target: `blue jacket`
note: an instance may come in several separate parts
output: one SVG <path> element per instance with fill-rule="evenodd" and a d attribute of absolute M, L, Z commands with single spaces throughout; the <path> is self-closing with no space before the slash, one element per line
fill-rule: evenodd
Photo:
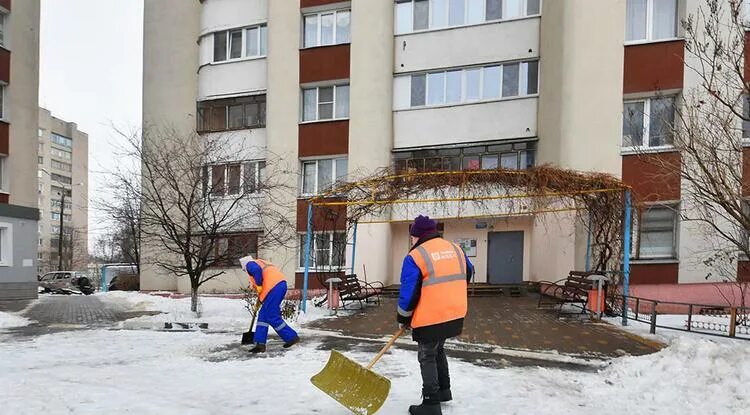
<path fill-rule="evenodd" d="M 262 286 L 263 277 L 262 276 L 263 272 L 261 267 L 254 261 L 249 261 L 246 266 L 246 271 L 251 275 L 255 282 L 258 287 Z"/>
<path fill-rule="evenodd" d="M 408 313 L 414 310 L 418 302 L 423 277 L 420 270 L 410 255 L 407 255 L 404 259 L 400 279 L 400 287 L 398 308 Z M 474 273 L 474 266 L 465 254 L 467 269 L 467 282 L 471 281 Z M 402 319 L 401 313 L 399 313 L 399 321 L 403 323 L 407 323 L 406 319 Z M 422 241 L 417 243 L 418 246 Z"/>

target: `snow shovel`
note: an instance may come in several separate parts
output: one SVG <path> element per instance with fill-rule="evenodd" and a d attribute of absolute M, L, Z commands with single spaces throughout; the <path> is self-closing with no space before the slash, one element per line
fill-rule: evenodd
<path fill-rule="evenodd" d="M 253 317 L 248 331 L 242 334 L 241 345 L 245 345 L 253 343 L 254 335 L 253 327 L 261 304 L 258 298 L 254 307 Z"/>
<path fill-rule="evenodd" d="M 311 382 L 318 388 L 356 414 L 363 415 L 372 415 L 381 408 L 388 396 L 391 385 L 390 380 L 371 370 L 374 365 L 403 333 L 406 328 L 400 328 L 372 360 L 366 368 L 335 350 L 331 350 L 331 355 L 328 362 L 321 372 L 311 378 Z"/>

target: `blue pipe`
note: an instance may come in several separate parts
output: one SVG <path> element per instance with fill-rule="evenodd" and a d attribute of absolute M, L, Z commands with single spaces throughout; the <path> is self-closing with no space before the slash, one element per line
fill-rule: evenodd
<path fill-rule="evenodd" d="M 355 256 L 356 250 L 357 234 L 358 222 L 355 221 L 354 226 L 353 234 L 352 253 L 352 257 L 351 262 L 352 260 L 351 269 L 351 273 L 355 275 Z"/>
<path fill-rule="evenodd" d="M 623 272 L 624 276 L 623 285 L 623 295 L 622 326 L 628 326 L 628 316 L 627 312 L 628 306 L 629 288 L 630 266 L 631 236 L 631 194 L 630 190 L 625 190 L 625 209 L 624 238 L 624 249 Z"/>
<path fill-rule="evenodd" d="M 308 291 L 308 285 L 310 261 L 310 256 L 312 237 L 312 219 L 313 207 L 312 202 L 308 202 L 307 225 L 306 235 L 305 252 L 305 258 L 304 271 L 302 304 L 301 308 L 303 312 L 306 312 L 306 307 Z"/>

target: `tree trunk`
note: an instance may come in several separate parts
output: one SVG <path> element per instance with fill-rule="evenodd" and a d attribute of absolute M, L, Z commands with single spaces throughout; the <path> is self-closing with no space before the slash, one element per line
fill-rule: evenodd
<path fill-rule="evenodd" d="M 191 311 L 197 313 L 198 299 L 198 288 L 191 285 Z"/>

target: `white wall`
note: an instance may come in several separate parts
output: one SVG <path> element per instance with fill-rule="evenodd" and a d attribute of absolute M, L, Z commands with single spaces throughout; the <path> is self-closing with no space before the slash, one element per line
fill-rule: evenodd
<path fill-rule="evenodd" d="M 565 277 L 570 270 L 575 270 L 576 264 L 576 244 L 575 221 L 574 213 L 550 213 L 535 216 L 531 238 L 531 251 L 534 258 L 530 265 L 529 281 L 555 281 Z"/>
<path fill-rule="evenodd" d="M 399 73 L 468 65 L 539 57 L 539 49 L 540 17 L 528 19 L 417 33 L 396 36 L 394 42 L 395 59 L 394 72 Z"/>
<path fill-rule="evenodd" d="M 531 97 L 472 104 L 398 111 L 394 112 L 394 148 L 405 148 L 417 146 L 451 144 L 511 138 L 532 137 L 537 135 L 537 97 Z"/>
<path fill-rule="evenodd" d="M 203 0 L 203 12 L 201 18 L 201 34 L 209 33 L 214 31 L 262 23 L 266 21 L 268 17 L 268 0 Z"/>
<path fill-rule="evenodd" d="M 218 98 L 222 96 L 235 95 L 264 91 L 267 85 L 267 63 L 265 58 L 259 58 L 234 62 L 205 65 L 200 68 L 199 75 L 198 99 L 201 100 Z M 203 37 L 202 43 L 212 42 L 212 36 Z"/>

